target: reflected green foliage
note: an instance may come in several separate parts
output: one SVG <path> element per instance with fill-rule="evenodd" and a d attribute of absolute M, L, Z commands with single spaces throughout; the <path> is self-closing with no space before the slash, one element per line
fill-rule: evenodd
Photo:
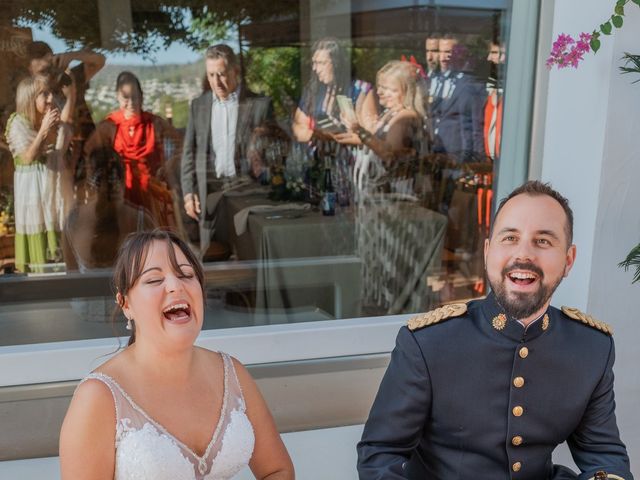
<path fill-rule="evenodd" d="M 170 45 L 174 42 L 180 41 L 190 45 L 194 44 L 187 27 L 188 10 L 182 7 L 183 2 L 151 2 L 144 0 L 132 0 L 130 12 L 117 12 L 118 3 L 78 0 L 65 0 L 63 8 L 59 3 L 48 0 L 23 0 L 19 2 L 10 2 L 4 9 L 3 16 L 15 24 L 30 26 L 50 27 L 53 35 L 63 40 L 70 49 L 81 47 L 114 52 L 137 52 L 144 58 L 152 58 L 155 52 Z M 117 22 L 109 26 L 109 32 L 101 32 L 105 25 L 100 24 L 100 3 L 116 9 Z M 131 18 L 130 24 L 126 19 Z"/>
<path fill-rule="evenodd" d="M 181 42 L 197 50 L 202 49 L 214 39 L 221 41 L 228 39 L 227 35 L 236 27 L 251 22 L 268 20 L 275 17 L 274 4 L 260 0 L 131 0 L 125 3 L 126 11 L 118 11 L 122 2 L 74 0 L 65 0 L 64 4 L 47 0 L 22 0 L 3 3 L 0 24 L 47 27 L 70 48 L 82 47 L 111 52 L 135 52 L 144 58 L 153 59 L 155 53 L 175 42 Z M 277 17 L 299 15 L 299 0 L 278 0 Z M 102 32 L 100 5 L 115 9 L 115 17 L 119 20 L 108 26 L 109 32 Z"/>
<path fill-rule="evenodd" d="M 271 97 L 273 101 L 276 118 L 288 118 L 294 111 L 301 93 L 301 53 L 299 48 L 293 47 L 263 48 L 259 46 L 251 49 L 246 53 L 246 72 L 245 79 L 248 87 L 253 91 L 262 93 Z"/>
<path fill-rule="evenodd" d="M 378 47 L 374 48 L 352 48 L 351 52 L 353 68 L 353 77 L 367 81 L 375 85 L 376 74 L 379 69 L 390 60 L 399 60 L 402 54 L 407 52 L 401 51 L 396 48 L 385 48 Z"/>
<path fill-rule="evenodd" d="M 188 120 L 189 112 L 189 103 L 186 99 L 182 101 L 175 101 L 173 104 L 173 123 L 174 127 L 179 128 L 186 128 Z"/>

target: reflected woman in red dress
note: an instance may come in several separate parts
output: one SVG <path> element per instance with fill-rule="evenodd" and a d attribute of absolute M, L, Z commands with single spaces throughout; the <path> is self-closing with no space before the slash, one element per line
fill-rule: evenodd
<path fill-rule="evenodd" d="M 87 142 L 86 147 L 87 155 L 105 157 L 101 160 L 107 162 L 115 154 L 124 166 L 125 187 L 124 198 L 128 203 L 146 209 L 157 224 L 163 227 L 175 227 L 174 196 L 165 182 L 170 181 L 178 165 L 178 158 L 174 158 L 180 151 L 180 138 L 176 130 L 164 119 L 142 109 L 143 101 L 143 93 L 139 80 L 133 73 L 125 71 L 118 75 L 116 89 L 119 109 L 111 113 L 98 125 L 95 133 Z M 174 152 L 171 158 L 166 158 L 165 151 Z M 94 158 L 91 164 L 99 164 L 100 160 Z M 168 142 L 174 143 L 168 150 L 166 147 Z"/>

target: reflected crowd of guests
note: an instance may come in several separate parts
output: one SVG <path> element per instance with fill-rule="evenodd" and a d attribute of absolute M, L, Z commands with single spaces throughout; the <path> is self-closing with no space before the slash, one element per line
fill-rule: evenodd
<path fill-rule="evenodd" d="M 139 79 L 132 72 L 122 71 L 114 84 L 118 105 L 97 125 L 84 98 L 90 81 L 106 63 L 103 54 L 87 50 L 55 54 L 45 42 L 33 42 L 27 49 L 26 76 L 16 85 L 14 113 L 2 119 L 4 139 L 14 163 L 15 269 L 20 272 L 46 271 L 46 263 L 64 263 L 67 270 L 87 270 L 110 267 L 123 237 L 132 231 L 161 227 L 179 232 L 199 248 L 201 258 L 228 257 L 231 249 L 222 193 L 242 177 L 266 186 L 289 167 L 286 160 L 296 151 L 296 174 L 306 186 L 306 201 L 319 200 L 321 172 L 330 167 L 340 206 L 366 206 L 368 199 L 390 194 L 416 199 L 421 205 L 449 216 L 451 249 L 473 250 L 462 230 L 472 223 L 488 229 L 492 173 L 500 155 L 503 95 L 501 80 L 506 48 L 501 41 L 488 41 L 481 69 L 477 57 L 459 36 L 434 34 L 425 38 L 425 63 L 397 59 L 383 64 L 373 79 L 355 78 L 348 52 L 337 39 L 324 38 L 312 44 L 308 80 L 290 120 L 275 119 L 271 98 L 251 91 L 246 85 L 238 56 L 225 43 L 209 47 L 204 54 L 204 92 L 191 102 L 186 131 L 177 130 L 170 121 L 144 109 L 144 93 Z M 460 214 L 458 192 L 473 193 L 474 220 Z"/>

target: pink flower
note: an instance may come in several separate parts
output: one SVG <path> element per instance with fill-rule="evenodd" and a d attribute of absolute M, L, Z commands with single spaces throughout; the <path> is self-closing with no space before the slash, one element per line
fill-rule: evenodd
<path fill-rule="evenodd" d="M 583 31 L 579 36 L 577 41 L 567 34 L 560 34 L 555 42 L 553 43 L 549 58 L 544 62 L 548 69 L 558 64 L 558 68 L 565 68 L 570 66 L 576 69 L 583 58 L 584 54 L 590 51 L 590 42 L 592 35 Z"/>

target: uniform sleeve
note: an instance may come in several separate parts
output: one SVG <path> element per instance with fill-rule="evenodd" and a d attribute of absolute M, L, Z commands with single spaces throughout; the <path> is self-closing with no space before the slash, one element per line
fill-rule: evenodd
<path fill-rule="evenodd" d="M 608 361 L 603 375 L 592 395 L 586 410 L 578 427 L 567 441 L 575 463 L 583 473 L 577 479 L 582 480 L 587 480 L 592 478 L 597 471 L 604 471 L 611 475 L 616 475 L 626 480 L 632 480 L 628 455 L 625 447 L 620 438 L 615 415 L 615 403 L 613 387 L 614 381 L 613 367 L 615 354 L 613 340 L 611 338 L 611 347 Z"/>
<path fill-rule="evenodd" d="M 471 111 L 472 125 L 473 151 L 476 161 L 484 156 L 484 106 L 486 98 L 486 92 L 483 86 L 478 84 L 475 88 L 475 94 L 472 100 Z"/>
<path fill-rule="evenodd" d="M 463 87 L 464 106 L 463 115 L 460 116 L 462 139 L 462 148 L 464 156 L 463 161 L 468 162 L 478 161 L 479 155 L 484 151 L 484 135 L 483 126 L 484 120 L 483 116 L 484 110 L 484 97 L 473 80 L 467 79 Z"/>
<path fill-rule="evenodd" d="M 431 404 L 431 387 L 425 360 L 413 334 L 404 326 L 397 336 L 395 348 L 392 353 L 390 363 L 384 376 L 364 429 L 363 436 L 357 447 L 358 455 L 358 471 L 360 480 L 383 480 L 404 479 L 403 465 L 410 457 L 419 442 Z"/>

